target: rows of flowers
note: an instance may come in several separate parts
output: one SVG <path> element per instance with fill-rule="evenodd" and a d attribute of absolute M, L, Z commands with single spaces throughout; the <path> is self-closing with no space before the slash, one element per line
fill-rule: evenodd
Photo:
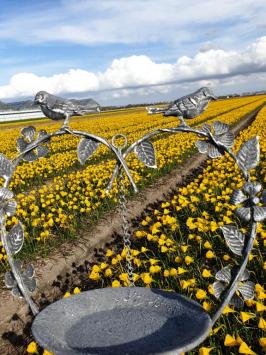
<path fill-rule="evenodd" d="M 117 202 L 117 184 L 106 197 L 105 189 L 116 161 L 110 159 L 106 163 L 89 164 L 82 170 L 74 171 L 68 175 L 59 171 L 53 180 L 38 187 L 17 195 L 17 205 L 16 214 L 6 223 L 11 227 L 20 220 L 24 224 L 28 248 L 31 252 L 36 246 L 38 241 L 46 241 L 48 237 L 56 239 L 64 233 L 74 234 L 78 227 L 83 216 L 91 215 L 103 207 L 108 208 Z M 195 134 L 183 134 L 166 136 L 154 142 L 157 157 L 158 165 L 158 170 L 148 169 L 134 156 L 129 157 L 128 162 L 133 177 L 136 183 L 140 182 L 143 184 L 184 161 L 195 152 Z M 219 116 L 219 119 L 228 124 L 235 124 L 246 114 L 258 107 L 266 99 L 263 97 L 258 100 L 247 103 L 239 108 Z M 45 175 L 42 170 L 36 169 L 35 162 L 30 164 L 22 164 L 27 174 L 31 174 L 31 165 L 34 174 L 40 174 L 42 180 Z M 155 128 L 161 127 L 159 122 L 165 122 L 161 115 L 149 116 L 145 124 L 150 127 L 151 116 L 155 121 Z M 224 110 L 224 106 L 228 108 L 227 103 L 222 105 L 215 102 L 216 108 L 212 109 L 212 116 L 208 111 L 204 115 L 213 117 L 217 115 L 218 110 Z M 144 134 L 135 135 L 132 121 L 127 120 L 130 124 L 129 141 L 133 141 Z M 21 187 L 26 180 L 14 178 L 13 185 Z M 3 246 L 0 255 L 0 260 L 5 264 L 6 258 Z M 168 121 L 163 127 L 170 127 L 178 125 L 176 121 Z M 193 125 L 205 120 L 202 116 L 191 121 Z M 113 124 L 119 132 L 121 117 Z M 77 165 L 76 151 L 74 157 L 74 153 L 70 150 Z M 217 118 L 208 119 L 208 123 L 214 122 Z M 80 128 L 84 129 L 88 123 L 84 122 Z M 141 119 L 148 116 L 140 112 Z M 36 161 L 45 162 L 45 157 Z M 71 162 L 68 154 L 66 155 Z"/>
<path fill-rule="evenodd" d="M 212 285 L 217 279 L 217 271 L 224 267 L 233 266 L 237 261 L 237 256 L 228 248 L 221 227 L 230 224 L 238 225 L 242 234 L 248 231 L 237 215 L 238 206 L 232 204 L 233 191 L 237 189 L 243 190 L 243 179 L 233 159 L 226 153 L 224 157 L 208 160 L 202 172 L 181 187 L 166 200 L 159 203 L 140 220 L 135 221 L 131 252 L 134 269 L 134 280 L 136 285 L 177 291 L 201 303 L 207 312 L 213 313 L 219 304 Z M 248 265 L 249 278 L 255 285 L 255 294 L 253 298 L 243 302 L 243 295 L 238 290 L 236 296 L 241 301 L 226 307 L 222 315 L 203 344 L 188 355 L 227 354 L 254 354 L 261 355 L 266 349 L 265 330 L 266 326 L 264 301 L 266 297 L 264 285 L 266 266 L 266 223 L 261 221 L 258 225 L 258 231 Z M 126 266 L 126 257 L 127 251 L 123 246 L 121 240 L 115 240 L 115 247 L 110 247 L 99 253 L 99 261 L 92 264 L 87 276 L 87 282 L 74 285 L 65 293 L 64 298 L 72 295 L 91 288 L 128 286 L 128 276 Z M 266 108 L 263 108 L 251 126 L 244 130 L 236 140 L 233 150 L 236 153 L 244 142 L 259 134 L 261 163 L 251 171 L 251 181 L 260 181 L 265 189 L 266 185 Z M 38 345 L 32 341 L 28 347 L 28 353 L 38 352 Z M 259 196 L 263 188 L 257 189 Z M 244 185 L 244 192 L 249 188 Z M 262 195 L 262 202 L 266 200 Z"/>

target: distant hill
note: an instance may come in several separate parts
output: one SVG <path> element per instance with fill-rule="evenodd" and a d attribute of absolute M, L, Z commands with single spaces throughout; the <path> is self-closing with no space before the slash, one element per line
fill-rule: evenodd
<path fill-rule="evenodd" d="M 27 110 L 38 109 L 39 107 L 38 105 L 34 105 L 34 102 L 31 100 L 25 100 L 27 101 L 23 101 L 8 103 L 2 103 L 4 102 L 0 101 L 0 112 L 3 111 L 16 111 Z M 69 100 L 71 101 L 83 105 L 95 107 L 95 106 L 99 105 L 96 101 L 90 98 L 86 99 L 82 99 L 80 100 L 74 99 Z"/>

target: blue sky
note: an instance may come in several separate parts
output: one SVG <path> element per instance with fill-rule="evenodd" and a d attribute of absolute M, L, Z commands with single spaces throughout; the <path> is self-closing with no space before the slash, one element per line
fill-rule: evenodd
<path fill-rule="evenodd" d="M 101 0 L 29 1 L 1 0 L 0 27 L 0 99 L 5 102 L 30 98 L 38 91 L 42 89 L 61 96 L 70 97 L 93 97 L 102 104 L 121 104 L 174 99 L 203 85 L 211 86 L 216 94 L 221 94 L 266 89 L 266 26 L 265 22 L 266 2 L 261 0 L 225 0 L 221 2 L 214 0 L 189 0 L 185 2 L 180 0 Z"/>

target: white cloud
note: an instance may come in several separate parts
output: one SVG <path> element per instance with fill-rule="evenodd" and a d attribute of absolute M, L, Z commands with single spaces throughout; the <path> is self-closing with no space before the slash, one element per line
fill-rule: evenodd
<path fill-rule="evenodd" d="M 103 0 L 99 1 L 91 0 L 66 0 L 68 1 L 44 2 L 34 2 L 29 5 L 23 3 L 23 11 L 19 13 L 19 7 L 15 7 L 13 12 L 1 15 L 0 30 L 0 38 L 18 41 L 24 43 L 38 43 L 58 41 L 87 45 L 105 43 L 121 43 L 128 44 L 132 43 L 165 42 L 178 44 L 200 38 L 207 32 L 214 40 L 226 37 L 228 41 L 242 37 L 260 27 L 265 23 L 266 2 L 262 0 L 224 0 L 221 6 L 217 6 L 217 0 L 187 0 L 185 4 L 183 0 L 133 0 Z"/>
<path fill-rule="evenodd" d="M 100 92 L 106 90 L 124 89 L 112 94 L 115 98 L 132 95 L 132 89 L 153 86 L 152 92 L 165 93 L 169 85 L 163 86 L 159 84 L 198 82 L 216 86 L 220 78 L 231 78 L 238 76 L 260 72 L 266 72 L 266 36 L 258 39 L 247 47 L 243 52 L 237 51 L 217 49 L 211 49 L 199 52 L 194 57 L 182 56 L 173 64 L 167 63 L 156 63 L 146 56 L 142 55 L 138 56 L 136 55 L 113 60 L 110 66 L 103 72 L 95 73 L 79 69 L 72 69 L 65 73 L 48 76 L 39 76 L 32 73 L 20 73 L 12 76 L 8 84 L 0 87 L 0 99 L 6 99 L 33 96 L 38 90 L 45 90 L 54 94 L 63 94 L 95 92 Z M 142 91 L 138 89 L 138 94 Z M 231 85 L 229 81 L 227 85 Z"/>

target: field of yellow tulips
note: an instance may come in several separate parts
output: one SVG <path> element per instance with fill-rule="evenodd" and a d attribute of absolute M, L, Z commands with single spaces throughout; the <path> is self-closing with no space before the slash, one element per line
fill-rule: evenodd
<path fill-rule="evenodd" d="M 233 159 L 227 153 L 222 157 L 208 160 L 198 175 L 190 178 L 188 183 L 181 187 L 166 200 L 161 202 L 151 210 L 147 211 L 146 216 L 139 221 L 132 237 L 131 254 L 134 267 L 134 278 L 136 286 L 140 286 L 174 290 L 191 298 L 202 304 L 205 310 L 212 314 L 220 303 L 214 296 L 212 285 L 215 280 L 215 273 L 223 267 L 236 264 L 240 260 L 229 249 L 219 228 L 227 224 L 235 224 L 241 227 L 241 232 L 247 232 L 246 226 L 234 214 L 235 206 L 229 203 L 233 190 L 243 188 L 243 178 Z M 233 306 L 227 306 L 206 340 L 197 350 L 188 353 L 188 355 L 252 354 L 262 355 L 266 349 L 266 341 L 265 334 L 266 322 L 265 315 L 266 307 L 264 303 L 266 297 L 265 284 L 266 258 L 266 222 L 258 223 L 258 231 L 249 260 L 247 268 L 250 272 L 250 279 L 255 285 L 255 299 L 244 301 L 243 307 L 239 309 Z M 114 245 L 98 252 L 98 260 L 89 267 L 85 264 L 83 271 L 87 279 L 79 284 L 70 285 L 64 297 L 69 297 L 73 294 L 95 287 L 119 287 L 128 285 L 128 276 L 126 266 L 126 250 L 118 240 Z M 266 107 L 259 112 L 254 122 L 238 136 L 232 150 L 237 153 L 242 143 L 259 134 L 261 163 L 256 168 L 251 170 L 251 181 L 260 181 L 264 190 L 266 186 Z M 33 341 L 29 346 L 37 346 Z M 238 290 L 237 296 L 241 297 Z"/>
<path fill-rule="evenodd" d="M 45 242 L 49 240 L 60 241 L 60 235 L 69 236 L 74 235 L 84 216 L 94 218 L 103 210 L 111 208 L 117 201 L 117 184 L 106 197 L 105 189 L 115 164 L 114 158 L 105 146 L 101 146 L 87 162 L 85 166 L 81 166 L 77 158 L 77 150 L 78 138 L 67 135 L 53 138 L 49 146 L 50 151 L 49 155 L 31 163 L 23 162 L 17 168 L 10 185 L 11 189 L 18 193 L 17 197 L 18 205 L 16 213 L 8 222 L 9 227 L 20 220 L 25 227 L 25 235 L 27 239 L 22 256 L 38 251 L 38 242 Z M 142 107 L 140 109 L 94 115 L 84 118 L 72 119 L 71 128 L 86 131 L 104 137 L 110 141 L 113 135 L 121 132 L 127 136 L 128 142 L 132 143 L 148 132 L 160 128 L 174 127 L 178 125 L 178 119 L 159 115 L 148 115 Z M 136 183 L 143 185 L 181 163 L 195 152 L 196 135 L 183 133 L 175 135 L 161 135 L 154 140 L 158 170 L 147 168 L 132 153 L 127 160 L 132 175 Z M 198 117 L 189 121 L 192 126 L 200 125 L 206 122 L 210 123 L 218 119 L 231 125 L 235 124 L 245 115 L 252 111 L 266 100 L 265 96 L 249 97 L 212 102 L 206 112 Z M 9 158 L 13 158 L 17 155 L 15 142 L 20 135 L 20 130 L 15 123 L 11 128 L 3 124 L 0 134 L 0 151 Z M 46 121 L 36 124 L 37 131 L 43 129 L 50 133 L 59 128 L 59 123 Z M 6 263 L 6 256 L 3 247 L 0 256 L 3 268 Z M 25 127 L 34 123 L 26 122 Z"/>
<path fill-rule="evenodd" d="M 208 160 L 199 175 L 192 177 L 168 199 L 159 203 L 153 210 L 147 211 L 146 216 L 136 223 L 132 237 L 132 257 L 134 268 L 134 279 L 137 286 L 152 287 L 177 291 L 201 303 L 205 310 L 212 314 L 219 304 L 211 285 L 215 280 L 215 272 L 227 265 L 234 265 L 237 261 L 235 255 L 228 249 L 219 227 L 232 223 L 239 225 L 244 233 L 245 228 L 234 214 L 235 207 L 228 203 L 233 190 L 242 187 L 243 180 L 232 158 L 226 153 L 224 157 Z M 18 206 L 15 215 L 7 221 L 8 229 L 19 220 L 24 224 L 26 240 L 24 248 L 20 254 L 22 258 L 34 257 L 40 247 L 49 249 L 66 238 L 72 238 L 85 218 L 91 221 L 113 207 L 118 202 L 118 189 L 116 181 L 108 196 L 105 190 L 115 165 L 114 156 L 102 145 L 82 167 L 77 158 L 78 137 L 66 136 L 55 137 L 49 145 L 50 154 L 32 163 L 23 162 L 18 167 L 10 186 L 17 195 Z M 266 296 L 264 285 L 266 266 L 265 250 L 266 242 L 266 223 L 259 223 L 258 233 L 248 265 L 251 280 L 256 284 L 254 300 L 245 301 L 243 309 L 237 309 L 232 306 L 226 308 L 207 339 L 200 347 L 187 355 L 250 354 L 261 355 L 266 349 L 266 339 L 263 332 L 266 327 L 264 300 Z M 103 137 L 109 141 L 118 133 L 126 134 L 129 145 L 153 129 L 177 127 L 178 119 L 159 115 L 149 116 L 143 108 L 132 110 L 99 114 L 71 120 L 71 128 L 86 131 Z M 127 160 L 130 171 L 137 185 L 142 187 L 181 164 L 198 150 L 194 144 L 199 138 L 191 133 L 180 133 L 173 135 L 162 135 L 153 140 L 157 161 L 157 170 L 147 168 L 132 153 Z M 98 253 L 98 262 L 77 271 L 84 274 L 80 284 L 69 285 L 64 298 L 91 288 L 127 286 L 126 250 L 119 240 Z M 205 113 L 188 122 L 193 128 L 205 123 L 211 124 L 218 120 L 233 126 L 249 113 L 266 102 L 266 95 L 211 102 Z M 235 141 L 233 151 L 237 152 L 241 144 L 256 135 L 260 135 L 260 165 L 252 171 L 252 180 L 258 179 L 266 187 L 266 108 L 262 108 L 255 120 Z M 9 158 L 13 158 L 17 155 L 15 143 L 21 128 L 15 125 L 0 125 L 0 152 Z M 44 128 L 49 134 L 60 127 L 58 123 L 46 121 L 26 122 L 24 126 L 34 125 L 38 131 Z M 52 355 L 33 341 L 27 344 L 26 353 Z M 7 268 L 5 249 L 0 245 L 0 265 L 2 271 Z"/>

